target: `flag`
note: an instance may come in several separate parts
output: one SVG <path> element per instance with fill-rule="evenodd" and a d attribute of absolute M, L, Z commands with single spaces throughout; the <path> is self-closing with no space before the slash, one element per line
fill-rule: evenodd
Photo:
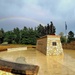
<path fill-rule="evenodd" d="M 65 30 L 67 30 L 67 25 L 65 21 Z"/>

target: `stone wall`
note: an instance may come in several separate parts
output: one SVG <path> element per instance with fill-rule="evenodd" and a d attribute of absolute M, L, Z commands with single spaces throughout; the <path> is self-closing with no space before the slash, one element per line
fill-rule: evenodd
<path fill-rule="evenodd" d="M 63 53 L 63 51 L 62 46 L 60 41 L 60 37 L 55 35 L 46 35 L 48 36 L 44 36 L 38 39 L 37 42 L 37 47 L 36 45 L 37 50 L 38 50 L 45 54 L 46 55 L 58 55 Z"/>
<path fill-rule="evenodd" d="M 36 49 L 40 51 L 44 54 L 46 55 L 47 43 L 47 38 L 45 37 L 43 38 L 41 38 L 37 40 L 37 44 Z"/>
<path fill-rule="evenodd" d="M 37 75 L 39 68 L 39 66 L 35 65 L 28 64 L 24 64 L 12 62 L 3 60 L 0 60 L 0 75 L 11 75 L 15 74 L 20 75 Z"/>
<path fill-rule="evenodd" d="M 70 42 L 72 43 L 62 44 L 62 47 L 65 49 L 73 49 L 74 51 L 75 47 L 75 41 Z"/>
<path fill-rule="evenodd" d="M 48 36 L 47 45 L 47 55 L 58 55 L 63 53 L 62 45 L 61 44 L 60 40 L 60 36 Z M 56 45 L 53 46 L 52 43 L 55 42 L 56 42 Z"/>

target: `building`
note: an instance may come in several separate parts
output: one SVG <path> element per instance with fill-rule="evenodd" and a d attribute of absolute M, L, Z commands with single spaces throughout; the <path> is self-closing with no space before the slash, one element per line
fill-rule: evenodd
<path fill-rule="evenodd" d="M 63 52 L 62 46 L 60 40 L 60 36 L 54 35 L 47 35 L 45 36 L 44 36 L 40 38 L 37 40 L 37 44 L 36 49 L 42 52 L 43 54 L 48 55 L 61 55 Z"/>

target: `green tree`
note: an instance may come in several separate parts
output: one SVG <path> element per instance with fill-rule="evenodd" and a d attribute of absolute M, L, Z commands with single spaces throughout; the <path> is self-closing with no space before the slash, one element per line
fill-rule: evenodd
<path fill-rule="evenodd" d="M 37 39 L 35 32 L 36 34 L 35 30 L 32 29 L 34 28 L 30 28 L 29 31 L 29 37 L 30 35 L 29 39 L 30 41 L 29 42 L 34 45 L 35 43 L 36 45 L 36 37 Z"/>
<path fill-rule="evenodd" d="M 55 35 L 56 30 L 55 26 L 54 26 L 52 21 L 51 20 L 50 29 L 50 35 Z"/>
<path fill-rule="evenodd" d="M 61 32 L 59 33 L 60 37 L 61 43 L 66 43 L 66 37 L 65 37 L 63 32 Z"/>
<path fill-rule="evenodd" d="M 14 35 L 13 33 L 14 41 L 19 44 L 20 40 L 20 31 L 18 27 L 16 28 L 14 28 L 13 31 Z"/>
<path fill-rule="evenodd" d="M 38 34 L 39 32 L 39 37 L 46 35 L 45 34 L 44 25 L 43 27 L 40 23 L 39 26 L 37 28 Z"/>
<path fill-rule="evenodd" d="M 4 31 L 1 27 L 0 34 L 0 43 L 2 43 L 4 38 Z"/>
<path fill-rule="evenodd" d="M 59 36 L 64 36 L 64 34 L 65 33 L 61 32 L 60 31 Z"/>
<path fill-rule="evenodd" d="M 29 44 L 27 43 L 28 41 L 28 36 L 29 38 L 28 29 L 29 28 L 25 27 L 21 30 L 20 35 L 21 33 L 20 39 L 21 37 L 21 43 L 24 44 Z"/>
<path fill-rule="evenodd" d="M 68 36 L 68 41 L 69 43 L 74 40 L 74 33 L 71 31 L 69 31 Z"/>
<path fill-rule="evenodd" d="M 0 45 L 2 43 L 2 39 L 3 35 L 1 31 L 0 32 Z"/>
<path fill-rule="evenodd" d="M 46 33 L 47 35 L 50 34 L 49 24 L 47 24 L 46 29 Z"/>
<path fill-rule="evenodd" d="M 9 31 L 5 32 L 3 30 L 2 28 L 0 32 L 0 37 L 2 37 L 3 36 L 3 32 L 4 34 L 4 42 L 13 43 L 20 44 L 18 43 L 23 44 L 36 44 L 36 42 L 37 38 L 41 37 L 45 35 L 51 34 L 55 34 L 55 27 L 51 21 L 51 25 L 47 24 L 47 26 L 42 26 L 44 25 L 39 24 L 39 26 L 34 29 L 32 28 L 28 28 L 24 26 L 24 28 L 20 30 L 18 27 L 13 29 L 13 31 Z"/>
<path fill-rule="evenodd" d="M 46 36 L 48 32 L 47 31 L 47 26 L 46 27 L 45 25 L 44 30 Z"/>
<path fill-rule="evenodd" d="M 11 44 L 14 38 L 13 33 L 12 31 L 7 31 L 6 33 L 5 31 L 4 38 L 4 42 L 7 42 Z"/>

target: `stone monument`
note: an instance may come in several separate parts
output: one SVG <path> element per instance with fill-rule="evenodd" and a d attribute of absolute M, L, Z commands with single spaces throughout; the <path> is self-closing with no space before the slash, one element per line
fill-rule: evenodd
<path fill-rule="evenodd" d="M 45 36 L 44 36 L 40 38 L 37 40 L 37 44 L 36 49 L 43 53 L 43 54 L 48 55 L 62 55 L 63 53 L 62 45 L 60 40 L 60 36 L 54 35 L 47 35 Z"/>

